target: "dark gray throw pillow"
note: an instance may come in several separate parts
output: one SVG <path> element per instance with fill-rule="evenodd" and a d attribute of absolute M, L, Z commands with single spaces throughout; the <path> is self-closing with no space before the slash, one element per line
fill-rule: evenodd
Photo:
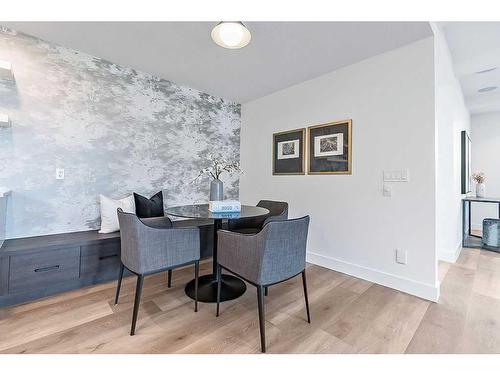
<path fill-rule="evenodd" d="M 163 202 L 163 198 L 162 191 L 160 191 L 148 199 L 134 192 L 134 198 L 136 211 L 136 215 L 140 218 L 146 218 L 164 216 Z"/>

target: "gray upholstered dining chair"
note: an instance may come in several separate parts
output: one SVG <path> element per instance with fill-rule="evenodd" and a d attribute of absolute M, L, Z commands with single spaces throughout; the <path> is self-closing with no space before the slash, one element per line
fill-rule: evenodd
<path fill-rule="evenodd" d="M 198 282 L 200 251 L 200 236 L 198 227 L 173 228 L 169 219 L 165 218 L 152 220 L 139 219 L 134 213 L 126 213 L 118 209 L 118 216 L 120 228 L 121 246 L 121 264 L 115 300 L 116 305 L 118 303 L 124 268 L 137 275 L 137 281 L 131 329 L 130 335 L 134 336 L 140 302 L 144 277 L 148 275 L 195 263 L 195 313 L 198 308 Z"/>
<path fill-rule="evenodd" d="M 265 320 L 264 287 L 282 282 L 301 274 L 302 278 L 307 316 L 307 320 L 310 324 L 310 317 L 305 269 L 306 247 L 308 230 L 310 218 L 306 216 L 301 218 L 286 220 L 268 221 L 263 227 L 261 231 L 255 234 L 245 234 L 222 230 L 218 231 L 218 260 L 217 271 L 220 276 L 223 269 L 240 277 L 257 288 L 261 344 L 262 353 L 266 351 L 265 336 Z M 219 314 L 221 279 L 219 276 L 218 281 L 216 316 Z"/>
<path fill-rule="evenodd" d="M 228 230 L 237 232 L 250 234 L 259 232 L 262 228 L 266 221 L 275 220 L 286 220 L 288 217 L 288 203 L 286 202 L 266 200 L 260 200 L 256 206 L 268 209 L 270 212 L 265 216 L 250 218 L 228 220 Z"/>

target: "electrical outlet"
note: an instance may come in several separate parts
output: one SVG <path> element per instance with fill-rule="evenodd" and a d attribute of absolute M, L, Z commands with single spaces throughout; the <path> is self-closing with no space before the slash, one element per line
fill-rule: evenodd
<path fill-rule="evenodd" d="M 65 170 L 62 168 L 56 168 L 56 179 L 61 180 L 63 180 L 65 177 Z"/>
<path fill-rule="evenodd" d="M 397 249 L 396 250 L 396 262 L 400 264 L 407 264 L 407 253 L 405 250 Z"/>

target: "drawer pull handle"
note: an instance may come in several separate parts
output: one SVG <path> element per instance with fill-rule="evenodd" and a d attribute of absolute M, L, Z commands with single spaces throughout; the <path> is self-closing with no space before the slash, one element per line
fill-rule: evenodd
<path fill-rule="evenodd" d="M 100 255 L 99 260 L 103 260 L 116 257 L 119 255 L 117 254 L 112 254 L 114 255 L 101 256 Z"/>
<path fill-rule="evenodd" d="M 41 268 L 35 269 L 34 272 L 46 272 L 56 270 L 60 268 L 60 265 L 54 265 L 56 266 L 52 266 Z"/>

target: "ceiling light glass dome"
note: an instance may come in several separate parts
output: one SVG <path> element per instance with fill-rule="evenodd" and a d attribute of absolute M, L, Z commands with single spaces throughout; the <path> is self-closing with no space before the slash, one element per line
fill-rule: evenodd
<path fill-rule="evenodd" d="M 218 45 L 225 48 L 232 49 L 237 49 L 242 48 L 249 44 L 251 37 L 251 33 L 242 22 L 238 22 L 234 21 L 228 22 L 224 21 L 219 23 L 212 29 L 211 36 L 214 42 Z"/>

